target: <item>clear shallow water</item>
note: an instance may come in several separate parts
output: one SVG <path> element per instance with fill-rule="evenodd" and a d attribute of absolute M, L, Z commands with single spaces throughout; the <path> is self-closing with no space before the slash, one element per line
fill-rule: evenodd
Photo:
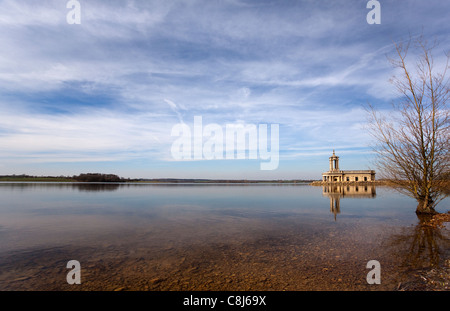
<path fill-rule="evenodd" d="M 393 289 L 405 274 L 398 268 L 413 265 L 408 257 L 416 236 L 419 221 L 415 213 L 416 202 L 387 188 L 327 188 L 304 185 L 237 184 L 83 184 L 61 183 L 0 183 L 0 289 L 50 290 L 54 289 L 97 290 L 129 289 L 134 290 L 225 290 L 229 289 L 248 290 L 362 289 L 373 290 L 365 281 L 367 260 L 378 259 L 382 262 L 384 271 L 390 271 L 390 277 L 384 280 L 382 289 Z M 83 283 L 77 288 L 71 287 L 65 282 L 66 264 L 71 259 L 79 260 L 83 270 Z M 434 253 L 438 255 L 437 265 L 445 264 L 448 257 L 448 226 L 437 231 Z M 414 263 L 414 270 L 428 267 L 433 258 L 424 258 L 422 251 L 420 263 Z M 439 205 L 438 211 L 445 211 L 449 208 L 448 199 Z"/>

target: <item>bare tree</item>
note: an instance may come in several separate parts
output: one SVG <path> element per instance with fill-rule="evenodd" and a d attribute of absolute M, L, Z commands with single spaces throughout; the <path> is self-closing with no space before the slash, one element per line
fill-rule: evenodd
<path fill-rule="evenodd" d="M 438 46 L 434 42 L 431 46 L 422 36 L 415 40 L 411 38 L 408 42 L 395 44 L 396 52 L 395 58 L 389 58 L 390 62 L 400 75 L 394 75 L 391 80 L 401 95 L 401 100 L 393 104 L 393 110 L 388 114 L 382 114 L 376 111 L 373 106 L 369 105 L 369 129 L 376 142 L 373 149 L 377 154 L 377 165 L 381 172 L 381 176 L 386 179 L 400 191 L 414 198 L 419 202 L 415 213 L 436 213 L 435 206 L 448 195 L 448 191 L 450 175 L 449 136 L 449 79 L 447 75 L 450 54 L 446 53 L 446 62 L 436 71 L 432 52 Z M 419 53 L 415 57 L 416 61 L 410 68 L 410 59 L 406 57 L 411 47 Z"/>

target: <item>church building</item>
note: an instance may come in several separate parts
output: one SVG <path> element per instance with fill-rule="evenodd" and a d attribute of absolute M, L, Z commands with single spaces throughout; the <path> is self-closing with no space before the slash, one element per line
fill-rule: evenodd
<path fill-rule="evenodd" d="M 333 155 L 329 159 L 330 170 L 322 174 L 322 181 L 325 182 L 366 182 L 375 181 L 375 170 L 339 170 L 339 157 L 335 155 L 335 151 L 333 149 Z"/>

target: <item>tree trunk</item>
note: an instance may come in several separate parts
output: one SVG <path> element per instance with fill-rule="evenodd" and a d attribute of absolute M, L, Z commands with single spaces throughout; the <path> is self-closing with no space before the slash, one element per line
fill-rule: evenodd
<path fill-rule="evenodd" d="M 432 200 L 429 198 L 424 198 L 422 199 L 418 199 L 418 205 L 416 210 L 416 214 L 429 214 L 429 215 L 433 214 L 437 214 L 437 213 L 434 208 Z"/>

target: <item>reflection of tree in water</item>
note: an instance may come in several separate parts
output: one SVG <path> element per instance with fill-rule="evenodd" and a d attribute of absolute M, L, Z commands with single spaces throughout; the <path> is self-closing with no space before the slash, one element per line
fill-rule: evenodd
<path fill-rule="evenodd" d="M 449 285 L 450 278 L 449 274 L 450 266 L 449 254 L 450 256 L 450 240 L 447 234 L 449 230 L 430 225 L 431 216 L 427 215 L 418 215 L 419 223 L 413 228 L 408 228 L 401 233 L 392 236 L 387 243 L 388 249 L 396 258 L 400 259 L 399 271 L 405 287 L 414 287 L 413 288 L 428 286 L 433 286 L 438 283 L 445 287 Z"/>
<path fill-rule="evenodd" d="M 117 190 L 120 186 L 120 184 L 102 183 L 89 183 L 83 184 L 85 183 L 81 183 L 77 184 L 72 184 L 72 186 L 80 191 L 89 192 L 109 191 L 113 191 Z"/>
<path fill-rule="evenodd" d="M 409 250 L 407 255 L 405 258 L 405 263 L 413 266 L 414 267 L 433 267 L 439 265 L 442 251 L 441 246 L 446 239 L 442 234 L 440 229 L 426 225 L 430 217 L 420 217 L 418 225 L 414 228 L 413 234 L 409 237 L 406 237 L 406 241 L 409 246 Z"/>
<path fill-rule="evenodd" d="M 8 183 L 0 184 L 0 187 L 6 187 L 10 189 L 21 191 L 25 191 L 25 190 L 42 188 L 49 189 L 54 188 L 59 189 L 63 189 L 83 191 L 87 192 L 104 191 L 114 191 L 121 187 L 130 186 L 125 184 L 119 183 L 72 183 L 58 182 L 54 183 L 40 182 L 26 182 L 22 183 Z"/>

